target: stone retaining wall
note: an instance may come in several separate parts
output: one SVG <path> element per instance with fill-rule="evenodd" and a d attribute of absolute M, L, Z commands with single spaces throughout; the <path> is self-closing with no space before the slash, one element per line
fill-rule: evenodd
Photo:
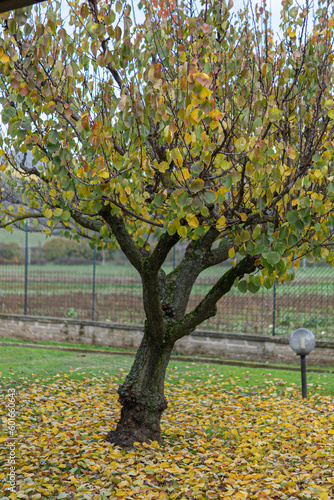
<path fill-rule="evenodd" d="M 139 345 L 143 332 L 142 325 L 125 325 L 83 320 L 14 315 L 1 315 L 0 317 L 0 337 L 12 337 L 37 343 L 41 341 L 52 341 L 89 344 L 99 346 L 108 346 L 118 349 L 136 350 Z M 247 361 L 266 362 L 266 361 L 293 364 L 299 363 L 299 358 L 291 351 L 287 338 L 258 336 L 238 334 L 219 333 L 210 331 L 197 330 L 192 334 L 176 342 L 175 349 L 181 355 L 197 355 Z M 324 341 L 317 341 L 315 349 L 311 353 L 308 363 L 314 365 L 334 368 L 334 342 Z"/>

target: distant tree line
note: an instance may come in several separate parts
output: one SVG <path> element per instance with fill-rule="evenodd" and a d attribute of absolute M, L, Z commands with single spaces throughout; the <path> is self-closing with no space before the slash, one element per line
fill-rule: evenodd
<path fill-rule="evenodd" d="M 58 264 L 85 264 L 94 259 L 94 250 L 90 245 L 88 241 L 84 240 L 79 242 L 60 237 L 54 237 L 38 247 L 29 247 L 29 261 L 33 264 L 45 264 L 49 263 Z M 25 257 L 25 247 L 15 242 L 3 243 L 0 242 L 0 264 L 23 264 Z M 103 251 L 97 251 L 96 258 L 98 262 L 108 261 L 113 259 L 113 254 L 111 250 L 107 249 Z"/>

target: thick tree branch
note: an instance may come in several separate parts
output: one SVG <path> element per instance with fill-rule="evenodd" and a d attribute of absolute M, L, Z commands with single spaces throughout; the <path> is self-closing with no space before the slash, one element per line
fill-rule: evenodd
<path fill-rule="evenodd" d="M 184 317 L 175 327 L 174 336 L 174 341 L 186 335 L 190 334 L 195 328 L 211 315 L 210 313 L 215 307 L 219 299 L 229 292 L 236 278 L 254 272 L 256 268 L 255 263 L 256 257 L 247 256 L 239 262 L 236 266 L 225 273 L 218 281 L 195 309 Z"/>
<path fill-rule="evenodd" d="M 40 3 L 44 0 L 2 0 L 0 3 L 0 13 L 3 13 L 12 10 L 20 8 L 22 8 L 35 4 Z"/>
<path fill-rule="evenodd" d="M 204 269 L 214 266 L 223 262 L 227 260 L 229 256 L 228 254 L 229 250 L 233 247 L 233 243 L 231 242 L 226 242 L 226 243 L 222 245 L 216 249 L 212 250 L 207 254 L 203 260 L 203 264 L 201 269 L 201 273 Z"/>
<path fill-rule="evenodd" d="M 218 253 L 212 253 L 211 249 L 212 245 L 219 235 L 219 231 L 212 226 L 201 239 L 189 243 L 184 257 L 181 262 L 177 267 L 167 278 L 167 285 L 166 290 L 167 294 L 164 298 L 167 302 L 171 303 L 173 309 L 177 320 L 181 319 L 184 315 L 192 288 L 199 274 L 206 268 L 220 262 L 218 259 Z"/>
<path fill-rule="evenodd" d="M 0 228 L 6 228 L 6 227 L 14 224 L 19 221 L 28 219 L 33 218 L 42 218 L 44 217 L 43 214 L 36 213 L 34 214 L 21 214 L 23 215 L 12 217 L 14 218 L 7 222 L 0 222 Z"/>
<path fill-rule="evenodd" d="M 93 219 L 86 216 L 84 216 L 78 213 L 79 212 L 72 211 L 71 214 L 74 221 L 81 226 L 87 229 L 94 231 L 99 232 L 100 230 L 103 226 L 103 222 L 97 219 Z"/>
<path fill-rule="evenodd" d="M 166 327 L 160 299 L 160 281 L 158 272 L 154 274 L 147 272 L 142 275 L 143 289 L 143 298 L 144 308 L 147 320 L 148 329 L 148 333 L 152 340 L 161 342 L 164 336 Z"/>
<path fill-rule="evenodd" d="M 110 211 L 110 207 L 105 206 L 101 209 L 99 213 L 111 229 L 113 234 L 117 240 L 122 250 L 130 262 L 135 268 L 139 273 L 142 277 L 143 271 L 143 267 L 142 267 L 144 259 L 139 250 L 136 246 L 131 236 L 127 230 L 125 226 L 124 220 L 120 217 L 115 215 L 111 215 Z"/>
<path fill-rule="evenodd" d="M 180 237 L 177 233 L 171 236 L 166 231 L 160 238 L 151 256 L 147 259 L 146 264 L 147 272 L 157 273 L 164 262 L 169 252 L 175 245 L 179 241 Z"/>

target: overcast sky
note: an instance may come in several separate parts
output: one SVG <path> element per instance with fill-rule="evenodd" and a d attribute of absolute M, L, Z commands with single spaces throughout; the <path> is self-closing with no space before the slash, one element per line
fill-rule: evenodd
<path fill-rule="evenodd" d="M 280 12 L 282 7 L 281 2 L 283 0 L 267 0 L 267 7 L 272 13 L 272 26 L 274 33 L 279 34 Z M 135 10 L 137 22 L 143 21 L 143 13 L 136 8 L 139 0 L 127 0 L 132 4 L 132 8 Z M 234 6 L 232 10 L 236 12 L 244 7 L 244 4 L 247 3 L 247 0 L 233 0 Z M 301 0 L 299 1 L 293 0 L 294 5 L 304 6 L 306 0 Z M 262 0 L 251 0 L 254 6 L 257 3 L 262 3 Z M 317 5 L 317 0 L 314 0 L 316 5 Z"/>

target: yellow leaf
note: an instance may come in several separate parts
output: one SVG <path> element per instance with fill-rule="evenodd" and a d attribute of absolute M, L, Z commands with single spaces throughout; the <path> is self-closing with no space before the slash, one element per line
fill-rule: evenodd
<path fill-rule="evenodd" d="M 165 173 L 169 168 L 169 163 L 165 162 L 160 162 L 162 163 L 158 164 L 158 170 L 163 173 Z"/>
<path fill-rule="evenodd" d="M 211 130 L 215 130 L 219 125 L 219 122 L 215 121 L 217 120 L 212 120 L 209 126 Z"/>
<path fill-rule="evenodd" d="M 115 496 L 118 497 L 125 497 L 127 496 L 127 492 L 123 491 L 124 490 L 117 489 L 115 493 Z"/>
<path fill-rule="evenodd" d="M 292 147 L 288 147 L 287 150 L 288 157 L 291 159 L 295 159 L 296 157 L 296 152 Z"/>
<path fill-rule="evenodd" d="M 224 228 L 226 224 L 226 220 L 225 216 L 220 217 L 217 221 L 216 226 L 217 224 L 217 229 L 219 230 Z"/>
<path fill-rule="evenodd" d="M 110 178 L 109 177 L 109 172 L 106 170 L 102 170 L 104 171 L 100 171 L 98 174 L 98 177 L 104 179 Z"/>
<path fill-rule="evenodd" d="M 244 222 L 247 220 L 247 215 L 244 213 L 240 213 L 241 220 Z"/>
<path fill-rule="evenodd" d="M 125 188 L 125 192 L 129 195 L 131 194 L 131 187 L 130 186 L 126 186 Z"/>
<path fill-rule="evenodd" d="M 203 87 L 203 88 L 200 93 L 199 96 L 201 99 L 202 100 L 206 100 L 204 99 L 210 98 L 211 94 L 211 92 L 207 87 Z"/>
<path fill-rule="evenodd" d="M 120 196 L 120 201 L 123 205 L 124 204 L 127 202 L 127 198 L 125 194 L 123 192 Z"/>
<path fill-rule="evenodd" d="M 191 141 L 191 135 L 187 132 L 186 134 L 185 132 L 184 139 L 187 145 L 189 145 Z"/>
<path fill-rule="evenodd" d="M 117 484 L 118 488 L 122 488 L 128 486 L 129 486 L 129 485 L 128 481 L 124 481 L 126 480 L 122 481 Z M 154 469 L 152 469 L 153 471 L 154 473 Z"/>
<path fill-rule="evenodd" d="M 199 225 L 199 222 L 196 216 L 192 216 L 194 217 L 191 217 L 188 221 L 189 226 L 194 229 L 195 227 L 196 229 Z"/>
<path fill-rule="evenodd" d="M 233 247 L 229 250 L 228 254 L 229 258 L 233 258 L 235 255 L 235 251 Z"/>
<path fill-rule="evenodd" d="M 197 108 L 192 111 L 191 116 L 192 121 L 194 124 L 198 124 L 200 121 L 199 112 L 201 111 Z"/>
<path fill-rule="evenodd" d="M 4 64 L 8 63 L 9 62 L 9 58 L 7 54 L 6 55 L 5 53 L 0 56 L 0 61 Z"/>
<path fill-rule="evenodd" d="M 181 238 L 185 238 L 187 235 L 187 228 L 184 226 L 180 226 L 177 230 L 177 232 Z"/>
<path fill-rule="evenodd" d="M 184 179 L 184 180 L 188 180 L 191 177 L 189 172 L 188 169 L 184 168 L 182 170 L 182 175 Z"/>
<path fill-rule="evenodd" d="M 7 441 L 8 437 L 9 436 L 4 436 L 0 437 L 0 443 L 2 443 L 6 441 Z"/>
<path fill-rule="evenodd" d="M 71 484 L 75 484 L 79 483 L 79 480 L 74 476 L 69 476 L 68 480 L 69 479 L 71 483 Z"/>

